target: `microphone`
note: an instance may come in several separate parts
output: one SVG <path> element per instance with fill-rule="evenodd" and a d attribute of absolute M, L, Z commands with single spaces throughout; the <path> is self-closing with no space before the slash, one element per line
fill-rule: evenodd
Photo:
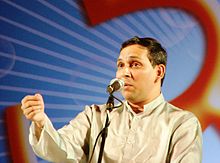
<path fill-rule="evenodd" d="M 111 80 L 109 85 L 107 87 L 106 91 L 110 94 L 114 93 L 115 91 L 119 91 L 123 89 L 124 85 L 124 81 L 120 79 L 116 78 L 115 78 Z"/>

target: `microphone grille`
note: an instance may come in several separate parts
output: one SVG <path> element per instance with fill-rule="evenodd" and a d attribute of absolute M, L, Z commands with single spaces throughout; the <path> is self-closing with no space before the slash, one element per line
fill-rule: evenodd
<path fill-rule="evenodd" d="M 110 84 L 113 88 L 114 86 L 114 91 L 121 91 L 119 90 L 123 89 L 124 85 L 124 81 L 121 79 L 115 78 L 111 80 L 109 86 Z"/>

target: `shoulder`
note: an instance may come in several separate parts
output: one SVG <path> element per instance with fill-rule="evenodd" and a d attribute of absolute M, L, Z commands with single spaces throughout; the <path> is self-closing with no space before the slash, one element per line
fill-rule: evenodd
<path fill-rule="evenodd" d="M 200 124 L 198 119 L 192 112 L 185 110 L 173 105 L 173 104 L 166 102 L 166 111 L 165 111 L 167 115 L 172 122 L 173 123 L 177 126 L 175 127 L 182 125 L 186 126 L 190 125 L 200 127 Z"/>
<path fill-rule="evenodd" d="M 84 109 L 85 114 L 86 113 L 90 113 L 97 112 L 97 113 L 102 112 L 106 109 L 106 105 L 105 104 L 101 104 L 97 105 L 98 104 L 93 104 L 91 105 L 86 105 Z"/>
<path fill-rule="evenodd" d="M 94 104 L 90 105 L 86 105 L 84 111 L 84 112 L 89 113 L 101 113 L 106 112 L 106 108 L 107 108 L 106 104 Z M 125 104 L 125 101 L 123 101 L 122 104 L 115 104 L 115 106 L 112 112 L 116 111 L 116 110 L 118 111 L 122 109 Z"/>
<path fill-rule="evenodd" d="M 176 115 L 179 119 L 179 117 L 183 117 L 196 118 L 196 116 L 191 112 L 184 109 L 178 107 L 168 102 L 165 103 L 166 107 L 165 105 L 166 109 L 166 113 L 167 111 L 168 113 Z"/>
<path fill-rule="evenodd" d="M 86 116 L 89 121 L 93 121 L 95 119 L 101 119 L 99 118 L 105 117 L 106 112 L 105 109 L 106 111 L 106 106 L 105 104 L 101 104 L 97 105 L 98 104 L 94 104 L 90 105 L 86 105 L 83 112 L 79 114 L 84 114 L 82 115 Z"/>

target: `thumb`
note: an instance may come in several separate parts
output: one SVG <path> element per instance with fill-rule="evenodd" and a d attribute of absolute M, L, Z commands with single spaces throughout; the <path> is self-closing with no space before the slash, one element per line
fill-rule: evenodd
<path fill-rule="evenodd" d="M 36 93 L 35 96 L 36 97 L 39 99 L 43 99 L 42 95 L 40 93 Z"/>

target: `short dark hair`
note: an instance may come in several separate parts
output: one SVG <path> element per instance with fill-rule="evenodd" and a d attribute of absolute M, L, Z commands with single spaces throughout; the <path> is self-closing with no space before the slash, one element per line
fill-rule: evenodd
<path fill-rule="evenodd" d="M 165 49 L 162 46 L 156 39 L 148 37 L 142 38 L 140 38 L 136 36 L 122 43 L 120 51 L 124 48 L 131 45 L 137 44 L 147 48 L 149 52 L 147 56 L 153 67 L 155 67 L 157 65 L 162 64 L 166 66 L 167 62 L 167 53 Z M 161 81 L 161 86 L 162 86 L 165 75 L 164 76 Z"/>

